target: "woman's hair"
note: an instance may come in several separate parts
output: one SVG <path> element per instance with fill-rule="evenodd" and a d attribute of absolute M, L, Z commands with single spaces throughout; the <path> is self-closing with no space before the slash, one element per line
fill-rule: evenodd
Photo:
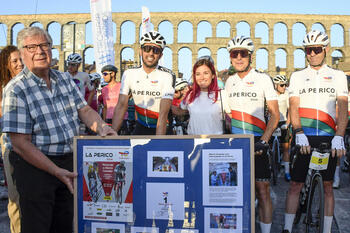
<path fill-rule="evenodd" d="M 18 48 L 12 45 L 7 45 L 0 53 L 0 88 L 1 88 L 0 92 L 2 95 L 2 88 L 6 86 L 6 84 L 10 81 L 12 77 L 8 66 L 9 66 L 10 56 L 12 52 L 18 51 Z"/>
<path fill-rule="evenodd" d="M 214 96 L 213 103 L 217 102 L 219 89 L 217 81 L 216 71 L 214 66 L 210 59 L 204 58 L 206 59 L 200 59 L 194 64 L 193 69 L 192 78 L 193 76 L 193 85 L 189 86 L 189 90 L 186 94 L 184 98 L 184 103 L 189 104 L 193 102 L 200 94 L 200 88 L 196 80 L 196 72 L 197 68 L 203 65 L 207 66 L 211 71 L 214 77 L 211 83 L 208 88 L 208 98 L 214 92 Z"/>

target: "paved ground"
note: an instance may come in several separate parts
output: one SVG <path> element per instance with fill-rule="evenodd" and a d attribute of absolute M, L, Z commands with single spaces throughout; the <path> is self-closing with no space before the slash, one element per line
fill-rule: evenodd
<path fill-rule="evenodd" d="M 350 179 L 349 174 L 341 173 L 341 188 L 334 191 L 335 195 L 335 200 L 336 204 L 335 209 L 335 216 L 332 227 L 332 233 L 350 233 Z M 286 195 L 286 191 L 289 185 L 280 177 L 277 185 L 272 187 L 271 193 L 273 201 L 274 209 L 273 221 L 271 233 L 277 233 L 281 232 L 283 227 L 284 221 L 284 206 Z M 7 213 L 7 192 L 6 187 L 0 186 L 0 233 L 10 233 L 9 224 L 9 219 Z M 293 231 L 293 233 L 298 233 L 305 232 L 304 225 L 300 223 Z M 257 224 L 256 232 L 261 232 L 259 227 Z M 1 176 L 2 172 L 0 168 L 0 179 L 2 178 Z"/>

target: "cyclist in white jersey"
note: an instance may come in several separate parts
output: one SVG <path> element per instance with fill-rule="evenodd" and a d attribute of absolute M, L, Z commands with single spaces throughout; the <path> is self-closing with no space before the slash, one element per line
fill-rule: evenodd
<path fill-rule="evenodd" d="M 140 56 L 142 57 L 142 66 L 137 68 L 132 68 L 125 71 L 122 78 L 119 100 L 114 112 L 112 124 L 112 128 L 117 131 L 120 129 L 124 114 L 128 107 L 129 92 L 132 96 L 135 104 L 137 119 L 134 135 L 161 135 L 166 133 L 167 119 L 169 111 L 171 106 L 174 93 L 175 75 L 169 70 L 158 65 L 158 61 L 162 57 L 162 53 L 166 43 L 164 38 L 159 32 L 152 31 L 144 34 L 141 38 Z"/>
<path fill-rule="evenodd" d="M 269 188 L 269 182 L 271 174 L 270 169 L 268 155 L 267 157 L 268 142 L 272 134 L 278 123 L 279 115 L 277 97 L 270 77 L 264 73 L 260 73 L 251 67 L 254 48 L 253 42 L 249 37 L 236 37 L 229 41 L 228 48 L 230 55 L 232 65 L 235 69 L 236 73 L 228 78 L 225 85 L 225 89 L 229 98 L 229 103 L 231 110 L 232 118 L 231 122 L 232 126 L 232 133 L 239 134 L 253 134 L 255 137 L 255 182 L 257 193 L 260 224 L 262 233 L 266 233 L 270 232 L 272 220 L 272 205 Z M 271 116 L 267 126 L 264 117 L 264 113 L 265 101 Z"/>
<path fill-rule="evenodd" d="M 320 143 L 326 142 L 333 149 L 329 159 L 327 170 L 322 170 L 321 174 L 324 182 L 325 202 L 324 233 L 330 233 L 334 209 L 334 199 L 332 186 L 332 182 L 337 160 L 337 156 L 341 157 L 345 152 L 344 142 L 343 138 L 348 119 L 347 112 L 347 105 L 348 97 L 347 82 L 345 74 L 341 71 L 330 68 L 325 63 L 326 56 L 329 51 L 329 37 L 324 33 L 314 30 L 305 35 L 303 42 L 307 59 L 309 66 L 303 70 L 292 73 L 290 80 L 289 94 L 291 121 L 295 136 L 295 144 L 301 148 L 296 158 L 293 162 L 291 173 L 291 180 L 286 202 L 286 207 L 284 232 L 292 232 L 293 223 L 298 205 L 299 194 L 305 181 L 311 157 L 310 147 L 318 147 Z M 338 115 L 336 121 L 336 105 L 338 105 Z"/>
<path fill-rule="evenodd" d="M 79 72 L 78 70 L 82 62 L 82 58 L 79 54 L 75 53 L 68 55 L 66 62 L 67 62 L 68 71 L 64 73 L 71 78 L 72 78 L 79 88 L 79 89 L 83 96 L 85 96 L 85 88 L 88 87 L 88 88 L 91 92 L 94 88 L 91 83 L 90 80 L 89 75 L 85 72 Z"/>
<path fill-rule="evenodd" d="M 272 78 L 278 99 L 278 103 L 280 115 L 278 126 L 281 130 L 281 136 L 279 140 L 282 146 L 283 152 L 283 162 L 285 173 L 285 179 L 288 183 L 291 179 L 290 175 L 289 162 L 290 162 L 289 149 L 290 136 L 289 129 L 290 119 L 290 115 L 288 110 L 289 106 L 289 97 L 288 92 L 286 89 L 288 80 L 287 79 L 284 75 L 276 75 L 276 76 Z"/>

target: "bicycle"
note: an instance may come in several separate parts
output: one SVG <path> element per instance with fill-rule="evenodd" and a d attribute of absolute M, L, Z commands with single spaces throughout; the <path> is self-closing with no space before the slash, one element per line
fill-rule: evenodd
<path fill-rule="evenodd" d="M 295 217 L 294 224 L 298 224 L 301 218 L 302 213 L 305 213 L 305 217 L 303 223 L 306 224 L 306 233 L 310 232 L 313 228 L 316 232 L 323 233 L 324 215 L 324 191 L 323 180 L 320 171 L 327 169 L 330 153 L 329 144 L 327 143 L 321 143 L 318 148 L 311 148 L 312 153 L 310 161 L 309 168 L 305 182 L 300 194 L 299 201 L 299 206 Z M 295 147 L 295 152 L 301 147 Z M 294 162 L 297 155 L 295 154 L 293 161 Z"/>
<path fill-rule="evenodd" d="M 280 145 L 278 137 L 282 136 L 281 135 L 281 128 L 277 127 L 279 128 L 276 128 L 272 135 L 273 138 L 272 143 L 269 144 L 272 145 L 269 149 L 268 154 L 270 162 L 272 184 L 275 185 L 277 184 L 277 178 L 280 171 L 281 164 L 281 160 Z"/>
<path fill-rule="evenodd" d="M 120 205 L 122 202 L 122 198 L 123 192 L 122 194 L 123 183 L 126 181 L 120 180 L 118 181 L 117 181 L 115 185 L 116 185 L 115 190 L 116 202 L 119 202 Z"/>

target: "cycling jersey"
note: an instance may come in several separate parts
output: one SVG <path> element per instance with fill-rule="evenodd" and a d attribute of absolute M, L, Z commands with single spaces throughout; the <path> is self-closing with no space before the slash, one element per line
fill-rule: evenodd
<path fill-rule="evenodd" d="M 114 170 L 115 175 L 115 179 L 116 183 L 118 181 L 123 181 L 125 172 L 126 170 L 125 166 L 119 165 L 117 165 Z"/>
<path fill-rule="evenodd" d="M 253 69 L 242 79 L 236 74 L 230 76 L 226 82 L 225 87 L 229 100 L 229 104 L 231 109 L 232 118 L 231 122 L 232 126 L 232 133 L 237 134 L 253 134 L 256 136 L 262 136 L 266 128 L 266 125 L 264 117 L 264 113 L 265 101 L 277 100 L 277 95 L 270 78 L 267 74 L 259 72 Z"/>
<path fill-rule="evenodd" d="M 278 103 L 279 109 L 280 117 L 279 121 L 282 122 L 282 121 L 286 122 L 287 120 L 287 113 L 289 106 L 289 97 L 287 89 L 284 94 L 277 95 L 278 99 Z"/>
<path fill-rule="evenodd" d="M 334 136 L 336 129 L 336 124 L 335 120 L 336 114 L 336 100 L 338 96 L 348 96 L 347 81 L 345 74 L 341 71 L 333 69 L 324 64 L 319 70 L 312 69 L 310 66 L 300 71 L 294 72 L 291 76 L 289 90 L 289 97 L 300 97 L 299 113 L 301 124 L 305 135 L 322 136 Z"/>
<path fill-rule="evenodd" d="M 68 72 L 65 72 L 65 73 L 67 76 L 72 78 L 73 80 L 77 85 L 83 96 L 85 96 L 85 87 L 89 87 L 88 88 L 90 91 L 93 90 L 93 86 L 91 84 L 90 79 L 88 74 L 84 72 L 77 72 L 77 74 L 73 76 Z"/>
<path fill-rule="evenodd" d="M 174 93 L 175 75 L 169 70 L 160 66 L 158 67 L 148 74 L 144 71 L 143 67 L 136 68 L 132 68 L 125 71 L 122 78 L 122 83 L 120 91 L 120 94 L 127 95 L 131 92 L 134 100 L 137 117 L 137 121 L 142 125 L 148 128 L 156 128 L 159 112 L 160 103 L 161 99 L 168 99 L 172 100 Z"/>

